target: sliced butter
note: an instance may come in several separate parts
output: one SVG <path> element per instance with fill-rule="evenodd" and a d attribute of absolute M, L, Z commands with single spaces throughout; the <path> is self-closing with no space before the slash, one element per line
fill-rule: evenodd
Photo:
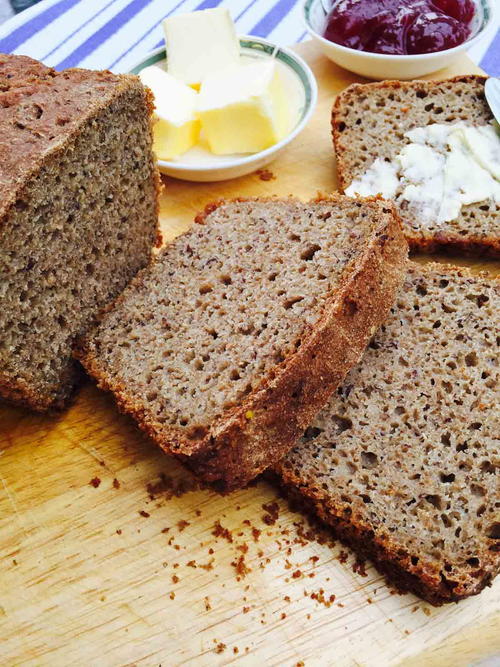
<path fill-rule="evenodd" d="M 155 112 L 157 120 L 154 126 L 154 149 L 159 159 L 170 160 L 186 152 L 198 141 L 200 130 L 200 122 L 196 115 L 196 108 L 197 94 L 192 88 L 177 80 L 159 67 L 151 66 L 142 70 L 139 75 L 143 83 L 151 89 L 155 98 Z"/>
<path fill-rule="evenodd" d="M 408 131 L 405 135 L 410 141 L 390 163 L 378 157 L 367 171 L 352 182 L 345 192 L 351 196 L 357 193 L 366 196 L 382 193 L 384 197 L 406 202 L 409 209 L 417 215 L 421 223 L 441 223 L 456 220 L 464 206 L 485 201 L 500 203 L 500 136 L 497 125 L 473 127 L 459 122 L 451 124 L 433 124 Z"/>
<path fill-rule="evenodd" d="M 285 92 L 275 61 L 263 61 L 244 65 L 229 67 L 210 74 L 204 79 L 200 91 L 198 105 L 198 112 L 202 125 L 202 129 L 211 151 L 216 154 L 253 153 L 266 149 L 281 140 L 289 132 L 290 118 Z"/>
<path fill-rule="evenodd" d="M 225 67 L 238 64 L 240 59 L 240 50 L 239 41 L 228 9 L 222 8 L 213 8 L 194 12 L 176 15 L 165 19 L 163 23 L 168 56 L 168 72 L 181 81 L 198 89 L 206 75 L 212 72 Z"/>
<path fill-rule="evenodd" d="M 498 123 L 493 125 L 489 125 L 477 127 L 467 127 L 463 128 L 463 138 L 469 149 L 473 153 L 476 160 L 484 169 L 488 170 L 493 177 L 500 182 L 500 151 L 499 130 Z"/>

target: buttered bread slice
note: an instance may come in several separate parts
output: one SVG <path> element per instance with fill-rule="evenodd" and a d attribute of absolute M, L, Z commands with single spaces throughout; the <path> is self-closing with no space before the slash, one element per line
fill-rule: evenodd
<path fill-rule="evenodd" d="M 77 356 L 102 388 L 112 391 L 118 403 L 168 453 L 175 455 L 200 477 L 226 491 L 243 485 L 285 454 L 359 358 L 376 327 L 384 320 L 406 270 L 407 245 L 392 206 L 380 201 L 359 201 L 340 196 L 305 204 L 295 199 L 244 200 L 221 202 L 209 207 L 189 231 L 166 247 L 152 266 L 140 273 L 80 345 Z"/>
<path fill-rule="evenodd" d="M 447 249 L 498 256 L 500 252 L 500 132 L 485 98 L 484 85 L 487 77 L 468 75 L 441 81 L 386 81 L 378 83 L 351 85 L 336 98 L 332 114 L 332 127 L 340 186 L 346 194 L 366 196 L 380 194 L 396 202 L 410 245 L 421 250 Z"/>

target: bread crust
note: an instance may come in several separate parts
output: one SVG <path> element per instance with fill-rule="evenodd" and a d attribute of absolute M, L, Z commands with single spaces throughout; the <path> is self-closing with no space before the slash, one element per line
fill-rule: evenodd
<path fill-rule="evenodd" d="M 419 233 L 403 224 L 404 231 L 411 249 L 423 252 L 459 252 L 466 255 L 475 256 L 500 257 L 500 237 L 492 236 L 481 236 L 453 234 L 448 232 L 427 233 L 423 231 Z M 422 80 L 411 81 L 387 80 L 386 81 L 363 84 L 350 84 L 334 101 L 331 116 L 331 128 L 333 143 L 336 155 L 339 186 L 342 192 L 349 186 L 350 180 L 346 160 L 347 151 L 341 141 L 343 117 L 342 108 L 344 104 L 352 105 L 352 96 L 361 93 L 367 93 L 371 90 L 404 90 L 419 87 L 428 88 L 443 82 L 436 80 L 432 81 Z M 488 77 L 480 75 L 463 75 L 448 79 L 447 82 L 462 84 L 484 84 Z"/>
<path fill-rule="evenodd" d="M 0 54 L 0 126 L 6 130 L 0 138 L 0 229 L 29 181 L 71 147 L 79 133 L 115 100 L 128 91 L 139 86 L 143 89 L 145 107 L 151 120 L 154 107 L 153 96 L 150 90 L 142 86 L 138 77 L 131 75 L 117 75 L 107 71 L 92 71 L 76 68 L 58 72 L 40 62 L 26 56 Z M 49 397 L 38 392 L 21 377 L 13 380 L 0 371 L 0 397 L 10 403 L 39 412 L 64 409 L 83 377 L 81 368 L 73 366 L 56 396 Z M 39 110 L 28 126 L 18 123 L 17 112 L 25 103 Z M 155 169 L 153 175 L 156 198 L 156 219 L 159 213 L 159 195 L 162 187 L 159 172 Z M 157 226 L 155 246 L 161 246 L 161 233 Z M 59 91 L 54 93 L 54 81 L 58 81 Z"/>
<path fill-rule="evenodd" d="M 67 407 L 75 391 L 82 383 L 85 377 L 82 369 L 78 365 L 70 370 L 72 370 L 71 376 L 64 385 L 56 396 L 50 398 L 36 391 L 25 381 L 21 378 L 17 378 L 17 382 L 11 382 L 0 374 L 0 398 L 13 406 L 25 408 L 40 413 L 60 411 Z"/>
<path fill-rule="evenodd" d="M 500 238 L 490 237 L 477 237 L 465 238 L 459 235 L 451 235 L 441 232 L 431 235 L 422 234 L 420 235 L 414 235 L 405 228 L 405 235 L 407 239 L 411 250 L 426 253 L 440 252 L 453 254 L 458 252 L 463 255 L 474 257 L 480 256 L 487 257 L 496 258 L 500 257 Z"/>
<path fill-rule="evenodd" d="M 401 592 L 411 592 L 437 607 L 450 602 L 457 602 L 470 596 L 479 594 L 485 587 L 489 586 L 500 570 L 500 565 L 484 573 L 474 588 L 458 586 L 450 586 L 445 578 L 440 576 L 439 569 L 412 563 L 410 554 L 390 544 L 389 540 L 378 538 L 371 527 L 360 521 L 356 522 L 352 517 L 348 520 L 343 517 L 341 509 L 324 497 L 320 490 L 307 487 L 291 471 L 280 469 L 279 475 L 269 474 L 270 479 L 280 486 L 288 498 L 307 513 L 312 512 L 331 528 L 334 534 L 357 553 L 361 559 L 370 559 L 379 571 Z"/>
<path fill-rule="evenodd" d="M 83 126 L 104 109 L 118 96 L 133 87 L 142 86 L 138 77 L 134 75 L 116 75 L 109 71 L 92 71 L 76 68 L 59 72 L 27 56 L 0 54 L 0 82 L 6 86 L 0 90 L 0 125 L 9 130 L 0 139 L 0 223 L 16 200 L 20 190 L 33 175 L 37 173 L 49 157 L 66 149 Z M 17 118 L 18 107 L 27 100 L 35 107 L 36 113 L 28 127 L 18 123 Z M 145 101 L 150 117 L 154 109 L 153 95 L 148 88 L 144 88 Z M 159 193 L 161 185 L 160 175 L 156 172 L 156 186 Z M 100 93 L 87 100 L 86 96 L 96 90 Z M 56 79 L 60 88 L 56 95 L 53 90 Z M 159 236 L 158 245 L 162 242 Z"/>
<path fill-rule="evenodd" d="M 148 419 L 143 406 L 128 395 L 126 388 L 110 381 L 101 370 L 95 356 L 81 340 L 75 353 L 101 388 L 112 391 L 121 410 L 132 415 L 140 427 L 167 453 L 176 456 L 199 477 L 224 493 L 243 486 L 287 452 L 343 379 L 352 366 L 359 360 L 374 331 L 384 319 L 405 276 L 408 250 L 399 218 L 392 205 L 378 200 L 367 200 L 379 210 L 379 223 L 373 237 L 369 239 L 358 262 L 348 267 L 342 276 L 338 290 L 327 300 L 322 316 L 310 330 L 298 350 L 273 369 L 240 405 L 225 413 L 202 439 L 188 440 L 185 431 L 165 427 Z M 205 214 L 196 217 L 198 223 L 224 202 L 209 204 Z M 335 204 L 342 196 L 333 196 L 327 199 Z M 135 284 L 143 282 L 143 272 L 135 280 Z M 122 294 L 114 304 L 119 304 Z"/>

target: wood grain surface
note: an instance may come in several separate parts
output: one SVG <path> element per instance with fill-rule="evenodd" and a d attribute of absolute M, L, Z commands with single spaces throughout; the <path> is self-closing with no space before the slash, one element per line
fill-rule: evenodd
<path fill-rule="evenodd" d="M 273 487 L 263 481 L 226 497 L 196 487 L 188 474 L 147 440 L 128 419 L 118 413 L 111 398 L 87 382 L 68 411 L 56 416 L 40 416 L 1 406 L 0 410 L 0 665 L 219 665 L 232 663 L 278 665 L 466 665 L 500 653 L 500 580 L 477 597 L 436 610 L 410 594 L 398 595 L 371 566 L 356 567 L 354 556 L 327 534 L 309 533 L 303 516 L 291 510 Z M 295 194 L 303 199 L 336 189 L 335 170 L 328 118 L 334 95 L 358 78 L 334 66 L 307 44 L 299 48 L 313 68 L 321 88 L 315 118 L 284 155 L 269 167 L 276 178 L 265 182 L 256 174 L 219 184 L 192 184 L 166 179 L 161 208 L 162 225 L 167 240 L 186 229 L 197 212 L 213 199 L 241 195 Z M 478 71 L 464 58 L 441 76 Z M 498 264 L 470 262 L 473 267 L 498 271 Z"/>

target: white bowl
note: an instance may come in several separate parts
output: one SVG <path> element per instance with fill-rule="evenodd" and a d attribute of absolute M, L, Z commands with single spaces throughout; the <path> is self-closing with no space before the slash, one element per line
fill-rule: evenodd
<path fill-rule="evenodd" d="M 161 172 L 179 179 L 200 182 L 220 181 L 245 175 L 265 166 L 275 159 L 303 129 L 311 117 L 317 102 L 317 85 L 314 75 L 306 63 L 297 55 L 288 49 L 277 46 L 266 40 L 251 36 L 240 36 L 241 53 L 245 59 L 266 58 L 272 57 L 276 59 L 289 95 L 296 95 L 297 118 L 295 123 L 288 135 L 278 143 L 265 150 L 252 154 L 224 155 L 214 155 L 201 146 L 196 146 L 174 160 L 158 160 L 158 165 Z M 155 64 L 161 66 L 166 63 L 167 55 L 164 47 L 160 47 L 146 56 L 131 69 L 131 73 L 138 74 L 143 68 Z"/>
<path fill-rule="evenodd" d="M 433 53 L 417 55 L 390 55 L 373 53 L 356 50 L 331 42 L 322 36 L 326 22 L 326 13 L 320 0 L 304 0 L 303 7 L 303 16 L 307 30 L 321 50 L 329 59 L 344 68 L 365 77 L 378 80 L 389 79 L 412 79 L 431 73 L 447 66 L 461 53 L 483 38 L 487 30 L 495 24 L 494 19 L 495 7 L 498 0 L 474 0 L 476 11 L 473 21 L 471 37 L 463 43 L 453 48 Z"/>

